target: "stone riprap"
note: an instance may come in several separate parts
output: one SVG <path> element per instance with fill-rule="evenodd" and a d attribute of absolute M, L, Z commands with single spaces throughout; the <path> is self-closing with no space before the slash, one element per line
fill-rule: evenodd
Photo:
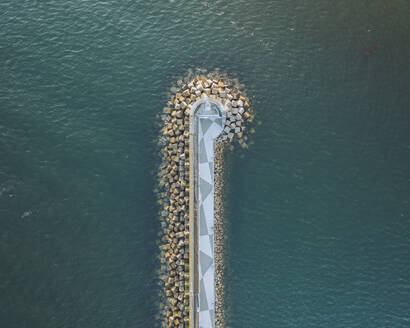
<path fill-rule="evenodd" d="M 161 313 L 162 327 L 223 327 L 223 239 L 221 197 L 222 148 L 236 138 L 242 146 L 246 147 L 245 123 L 253 120 L 248 100 L 229 79 L 210 74 L 206 76 L 197 75 L 193 80 L 179 84 L 179 88 L 171 98 L 162 116 L 163 126 L 159 142 L 161 149 L 162 162 L 159 168 L 159 198 L 162 231 L 160 248 L 161 270 L 160 278 L 163 291 L 163 302 L 161 302 Z"/>

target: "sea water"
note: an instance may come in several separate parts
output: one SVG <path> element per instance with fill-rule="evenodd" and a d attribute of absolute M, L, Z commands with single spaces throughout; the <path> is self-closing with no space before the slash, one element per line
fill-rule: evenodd
<path fill-rule="evenodd" d="M 154 327 L 156 323 L 159 218 L 155 195 L 155 167 L 160 162 L 156 151 L 157 116 L 165 105 L 171 84 L 196 68 L 219 69 L 243 83 L 256 114 L 249 150 L 235 149 L 226 160 L 225 209 L 227 224 L 226 307 L 227 327 L 409 327 L 410 139 L 410 80 L 409 3 L 405 1 L 244 1 L 94 1 L 19 1 L 3 0 L 0 5 L 0 328 L 92 327 Z"/>

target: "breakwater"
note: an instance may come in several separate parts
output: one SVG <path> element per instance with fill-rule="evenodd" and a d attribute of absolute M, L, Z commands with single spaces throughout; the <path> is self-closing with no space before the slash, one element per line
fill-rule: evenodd
<path fill-rule="evenodd" d="M 158 174 L 159 182 L 159 200 L 162 231 L 160 249 L 162 290 L 161 315 L 162 327 L 223 327 L 223 229 L 222 204 L 221 200 L 223 181 L 223 149 L 235 139 L 246 148 L 246 123 L 251 122 L 253 117 L 248 99 L 240 90 L 237 82 L 216 73 L 205 75 L 197 74 L 191 79 L 179 82 L 163 111 L 161 134 L 159 138 L 162 159 Z"/>

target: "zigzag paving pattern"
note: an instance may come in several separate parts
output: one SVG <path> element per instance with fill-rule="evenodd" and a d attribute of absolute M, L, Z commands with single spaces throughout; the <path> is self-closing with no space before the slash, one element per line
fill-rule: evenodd
<path fill-rule="evenodd" d="M 199 289 L 198 319 L 200 328 L 215 327 L 215 276 L 214 233 L 214 145 L 216 138 L 223 132 L 225 118 L 223 109 L 205 100 L 194 114 L 198 123 L 194 124 L 194 128 L 197 126 L 199 130 L 192 133 L 196 136 L 196 141 L 199 145 L 197 149 L 199 159 L 195 168 L 198 172 L 197 177 L 197 188 L 199 192 L 198 203 L 198 212 L 195 216 L 199 222 L 198 257 L 199 271 L 198 269 Z"/>

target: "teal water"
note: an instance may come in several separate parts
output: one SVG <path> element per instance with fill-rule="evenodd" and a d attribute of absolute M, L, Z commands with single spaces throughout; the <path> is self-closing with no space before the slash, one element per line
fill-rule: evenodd
<path fill-rule="evenodd" d="M 154 327 L 157 297 L 156 272 L 158 268 L 156 240 L 159 229 L 154 195 L 156 116 L 165 104 L 170 84 L 192 68 L 219 68 L 244 83 L 257 116 L 252 147 L 244 154 L 236 150 L 228 160 L 229 177 L 226 184 L 227 242 L 227 307 L 228 327 L 408 327 L 410 302 L 410 168 L 410 58 L 410 3 L 403 0 L 351 1 L 200 1 L 1 1 L 0 7 L 0 328 L 42 327 Z"/>

